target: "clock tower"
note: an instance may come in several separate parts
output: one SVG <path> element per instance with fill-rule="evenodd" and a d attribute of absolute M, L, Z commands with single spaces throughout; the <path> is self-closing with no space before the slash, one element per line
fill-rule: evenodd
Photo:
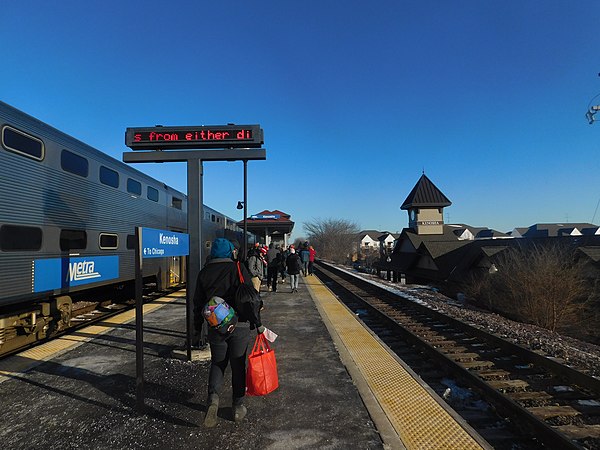
<path fill-rule="evenodd" d="M 409 228 L 413 229 L 418 235 L 443 234 L 443 208 L 451 205 L 451 201 L 432 183 L 427 176 L 423 173 L 421 177 L 404 202 L 401 207 L 402 210 L 407 210 L 409 215 Z"/>

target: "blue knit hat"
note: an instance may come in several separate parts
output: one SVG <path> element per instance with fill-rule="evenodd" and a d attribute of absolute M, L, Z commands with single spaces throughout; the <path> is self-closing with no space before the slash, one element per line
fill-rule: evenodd
<path fill-rule="evenodd" d="M 224 238 L 218 238 L 213 241 L 211 252 L 211 257 L 216 258 L 232 258 L 232 252 L 234 248 L 233 244 L 228 240 Z"/>

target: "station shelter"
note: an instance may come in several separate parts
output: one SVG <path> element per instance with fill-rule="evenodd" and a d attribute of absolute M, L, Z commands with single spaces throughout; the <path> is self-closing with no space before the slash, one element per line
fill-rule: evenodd
<path fill-rule="evenodd" d="M 290 220 L 290 215 L 278 210 L 271 211 L 265 210 L 257 214 L 252 215 L 246 219 L 247 227 L 248 232 L 254 234 L 259 237 L 263 238 L 266 245 L 273 243 L 275 247 L 282 246 L 287 247 L 294 226 L 294 222 Z M 236 224 L 243 229 L 244 225 L 243 220 Z"/>

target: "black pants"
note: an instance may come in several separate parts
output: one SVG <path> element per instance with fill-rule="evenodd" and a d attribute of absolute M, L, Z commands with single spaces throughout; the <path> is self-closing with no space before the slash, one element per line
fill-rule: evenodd
<path fill-rule="evenodd" d="M 277 290 L 277 286 L 278 268 L 276 267 L 274 268 L 268 268 L 267 273 L 267 286 L 271 286 L 273 291 L 275 292 Z"/>
<path fill-rule="evenodd" d="M 312 275 L 313 273 L 313 263 L 314 265 L 313 261 L 309 261 L 308 266 L 308 271 L 309 275 Z"/>
<path fill-rule="evenodd" d="M 214 329 L 209 329 L 208 337 L 211 353 L 211 365 L 209 375 L 208 395 L 220 393 L 223 387 L 224 374 L 229 362 L 231 363 L 232 377 L 232 392 L 233 404 L 241 404 L 242 400 L 245 395 L 245 386 L 246 356 L 250 335 L 250 331 L 247 323 L 239 323 L 231 334 L 224 336 Z"/>

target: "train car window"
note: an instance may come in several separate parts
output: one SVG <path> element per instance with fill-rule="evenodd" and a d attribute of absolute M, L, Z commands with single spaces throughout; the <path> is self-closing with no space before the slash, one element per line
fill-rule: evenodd
<path fill-rule="evenodd" d="M 62 169 L 66 171 L 83 177 L 87 177 L 89 172 L 89 164 L 87 159 L 81 156 L 67 150 L 62 150 L 61 155 L 61 165 Z"/>
<path fill-rule="evenodd" d="M 211 216 L 211 221 L 214 222 L 215 222 L 216 218 L 216 217 L 213 213 Z"/>
<path fill-rule="evenodd" d="M 141 183 L 133 179 L 129 178 L 128 177 L 127 184 L 127 192 L 140 196 L 141 196 L 142 192 L 142 188 Z"/>
<path fill-rule="evenodd" d="M 118 235 L 116 234 L 100 233 L 99 238 L 99 245 L 100 249 L 117 249 L 118 247 Z"/>
<path fill-rule="evenodd" d="M 217 224 L 218 223 L 220 223 L 220 219 L 218 216 L 216 219 Z"/>
<path fill-rule="evenodd" d="M 172 197 L 172 207 L 182 210 L 182 199 L 180 199 L 176 197 Z"/>
<path fill-rule="evenodd" d="M 119 173 L 114 170 L 108 168 L 104 166 L 100 166 L 99 174 L 99 178 L 101 183 L 115 188 L 119 188 Z"/>
<path fill-rule="evenodd" d="M 147 198 L 152 201 L 157 202 L 159 201 L 159 191 L 156 189 L 152 187 L 148 186 L 147 191 Z"/>
<path fill-rule="evenodd" d="M 135 248 L 136 243 L 136 239 L 135 235 L 127 235 L 126 244 L 126 248 L 129 250 L 134 250 Z"/>
<path fill-rule="evenodd" d="M 87 233 L 82 230 L 73 230 L 63 229 L 60 233 L 60 251 L 66 251 L 78 249 L 85 249 L 87 246 Z"/>
<path fill-rule="evenodd" d="M 8 150 L 40 161 L 44 159 L 44 146 L 43 141 L 18 130 L 8 126 L 4 126 L 2 129 L 2 146 Z"/>
<path fill-rule="evenodd" d="M 205 212 L 205 217 L 204 217 L 206 221 L 210 220 L 210 212 Z"/>
<path fill-rule="evenodd" d="M 42 228 L 24 226 L 10 225 L 2 225 L 0 228 L 0 250 L 5 251 L 40 251 L 42 244 Z"/>

